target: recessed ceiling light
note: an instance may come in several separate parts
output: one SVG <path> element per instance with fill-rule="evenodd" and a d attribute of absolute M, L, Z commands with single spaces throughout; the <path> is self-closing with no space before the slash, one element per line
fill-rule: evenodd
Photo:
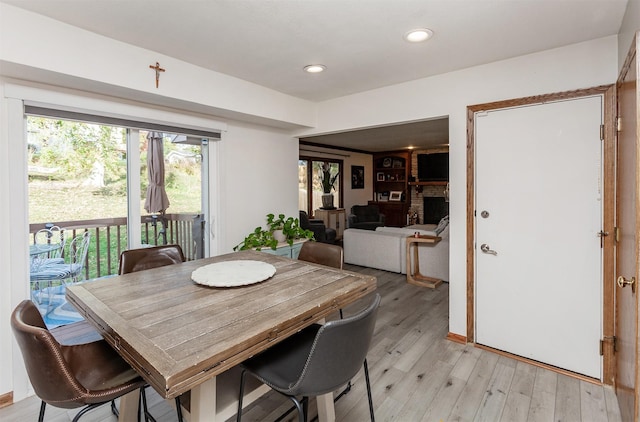
<path fill-rule="evenodd" d="M 309 73 L 318 73 L 323 72 L 326 68 L 327 67 L 321 64 L 311 64 L 313 65 L 308 65 L 304 67 L 304 71 L 308 72 Z"/>
<path fill-rule="evenodd" d="M 404 35 L 404 39 L 409 42 L 421 42 L 427 40 L 433 36 L 433 31 L 425 28 L 416 29 L 409 31 Z"/>

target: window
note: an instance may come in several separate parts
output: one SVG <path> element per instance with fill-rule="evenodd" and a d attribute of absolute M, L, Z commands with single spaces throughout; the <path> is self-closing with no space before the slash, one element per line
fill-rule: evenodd
<path fill-rule="evenodd" d="M 324 193 L 322 183 L 322 178 L 323 174 L 322 167 L 326 162 L 329 167 L 329 172 L 331 177 L 336 176 L 334 187 L 332 191 L 334 195 L 334 207 L 341 208 L 343 201 L 342 195 L 343 177 L 343 161 L 318 157 L 300 157 L 298 173 L 299 177 L 299 209 L 307 212 L 308 214 L 313 215 L 314 210 L 319 209 L 322 205 L 322 196 Z"/>
<path fill-rule="evenodd" d="M 29 213 L 30 235 L 47 226 L 57 226 L 67 229 L 69 239 L 85 231 L 90 231 L 90 245 L 84 272 L 87 279 L 116 273 L 119 254 L 124 249 L 150 244 L 177 243 L 181 245 L 188 260 L 203 257 L 206 249 L 204 231 L 208 199 L 206 154 L 207 150 L 206 138 L 163 131 L 152 131 L 104 123 L 96 116 L 95 121 L 66 119 L 58 116 L 27 115 Z M 163 190 L 171 204 L 148 206 L 147 188 L 153 179 L 155 184 L 161 173 Z M 151 163 L 149 134 L 155 134 L 161 147 L 155 162 Z M 138 220 L 141 224 L 128 224 Z M 151 168 L 157 170 L 152 176 Z"/>

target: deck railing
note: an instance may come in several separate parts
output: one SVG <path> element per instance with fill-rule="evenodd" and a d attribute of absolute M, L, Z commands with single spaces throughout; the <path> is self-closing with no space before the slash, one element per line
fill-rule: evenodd
<path fill-rule="evenodd" d="M 34 234 L 39 230 L 52 225 L 58 226 L 65 230 L 65 236 L 68 244 L 72 238 L 86 231 L 91 233 L 90 245 L 85 264 L 85 278 L 88 279 L 117 274 L 120 253 L 127 248 L 127 217 L 88 220 L 68 221 L 55 221 L 44 223 L 30 224 L 30 242 L 33 243 Z M 164 218 L 150 215 L 142 216 L 140 221 L 142 242 L 149 245 L 180 244 L 188 261 L 203 257 L 203 220 L 200 214 L 165 214 Z"/>

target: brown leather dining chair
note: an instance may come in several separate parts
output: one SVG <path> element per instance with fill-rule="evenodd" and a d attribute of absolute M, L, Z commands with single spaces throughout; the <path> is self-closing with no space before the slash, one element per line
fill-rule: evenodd
<path fill-rule="evenodd" d="M 170 244 L 143 248 L 126 250 L 121 253 L 119 260 L 119 274 L 121 275 L 145 270 L 185 262 L 185 257 L 182 248 L 177 244 Z M 175 402 L 178 421 L 183 422 L 181 406 L 181 397 L 176 397 Z M 155 420 L 151 414 L 147 411 L 146 400 L 146 394 L 141 390 L 141 395 L 145 411 L 145 419 Z M 188 403 L 190 398 L 189 394 L 186 392 L 183 399 Z"/>
<path fill-rule="evenodd" d="M 126 250 L 121 253 L 119 261 L 119 273 L 120 275 L 178 263 L 185 262 L 185 257 L 182 248 L 176 244 L 170 244 L 143 248 Z"/>
<path fill-rule="evenodd" d="M 143 387 L 145 382 L 117 353 L 110 345 L 103 340 L 72 346 L 61 345 L 48 330 L 38 309 L 32 301 L 24 300 L 16 307 L 11 316 L 11 325 L 24 360 L 29 379 L 37 396 L 42 400 L 38 422 L 44 421 L 46 404 L 61 408 L 70 409 L 85 407 L 73 418 L 74 422 L 91 409 L 112 401 L 112 411 L 118 415 L 112 400 Z"/>
<path fill-rule="evenodd" d="M 337 245 L 330 244 L 313 241 L 307 241 L 303 243 L 298 256 L 298 259 L 308 262 L 328 266 L 339 269 L 343 269 L 344 257 L 343 248 Z"/>
<path fill-rule="evenodd" d="M 185 259 L 182 248 L 176 244 L 158 246 L 127 250 L 122 252 L 119 258 L 119 275 L 180 263 L 185 261 Z M 60 327 L 53 330 L 55 332 L 63 331 L 67 332 L 72 330 L 84 332 L 86 337 L 91 338 L 101 337 L 98 332 L 85 320 L 64 327 Z M 144 409 L 145 419 L 155 420 L 151 414 L 147 411 L 146 395 L 142 387 L 141 394 Z M 180 405 L 180 399 L 176 398 L 177 413 L 179 422 L 183 420 Z"/>

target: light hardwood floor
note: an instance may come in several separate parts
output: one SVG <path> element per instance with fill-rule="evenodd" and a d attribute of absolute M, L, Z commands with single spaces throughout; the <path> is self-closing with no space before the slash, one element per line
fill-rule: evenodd
<path fill-rule="evenodd" d="M 368 357 L 376 419 L 380 422 L 518 421 L 621 422 L 617 401 L 611 388 L 597 385 L 511 359 L 473 346 L 455 343 L 445 339 L 448 332 L 448 284 L 444 283 L 434 290 L 407 284 L 404 275 L 354 266 L 346 266 L 349 270 L 367 273 L 378 277 L 378 291 L 382 297 L 374 338 Z M 354 378 L 352 390 L 336 403 L 336 421 L 341 422 L 369 421 L 363 370 Z M 289 401 L 273 392 L 245 408 L 242 421 L 273 421 L 289 407 Z M 37 421 L 39 400 L 34 397 L 0 410 L 0 421 Z M 174 409 L 150 389 L 150 410 L 159 422 L 176 421 Z M 103 407 L 84 416 L 80 421 L 91 422 L 115 421 L 108 408 Z M 46 422 L 69 421 L 76 412 L 48 407 Z M 346 314 L 359 308 L 359 303 L 345 309 Z M 293 412 L 285 421 L 297 421 Z M 313 400 L 309 411 L 315 412 Z"/>

